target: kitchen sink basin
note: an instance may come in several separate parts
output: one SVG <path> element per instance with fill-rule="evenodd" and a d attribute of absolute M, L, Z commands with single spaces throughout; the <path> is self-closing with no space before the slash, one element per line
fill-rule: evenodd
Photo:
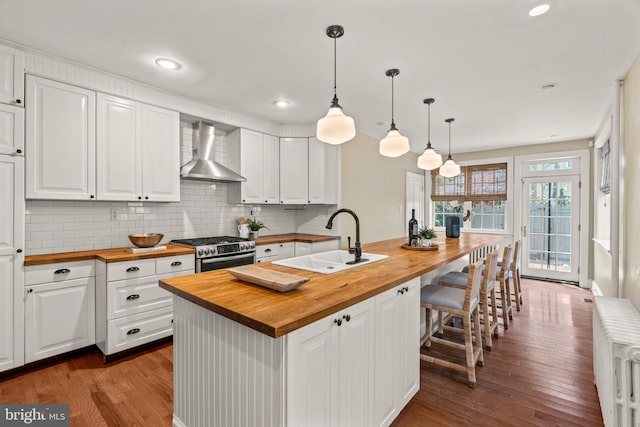
<path fill-rule="evenodd" d="M 366 253 L 362 253 L 361 262 L 354 264 L 347 264 L 355 259 L 354 255 L 350 254 L 347 251 L 341 250 L 330 251 L 303 256 L 273 261 L 273 264 L 309 271 L 325 274 L 330 274 L 369 264 L 387 258 L 387 255 Z"/>

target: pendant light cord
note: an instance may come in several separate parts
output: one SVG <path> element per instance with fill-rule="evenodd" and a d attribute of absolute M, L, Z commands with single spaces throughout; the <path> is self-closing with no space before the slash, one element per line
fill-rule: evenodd
<path fill-rule="evenodd" d="M 430 103 L 428 103 L 428 140 L 427 149 L 431 148 L 430 135 Z"/>
<path fill-rule="evenodd" d="M 334 37 L 334 86 L 334 98 L 337 98 L 337 39 L 338 38 Z"/>
<path fill-rule="evenodd" d="M 452 159 L 451 154 L 451 121 L 448 121 L 449 127 L 449 141 L 448 143 L 449 147 L 448 160 L 451 159 Z"/>
<path fill-rule="evenodd" d="M 394 127 L 395 127 L 394 116 L 394 77 L 396 77 L 392 75 L 391 78 L 392 76 L 392 117 L 391 126 Z"/>

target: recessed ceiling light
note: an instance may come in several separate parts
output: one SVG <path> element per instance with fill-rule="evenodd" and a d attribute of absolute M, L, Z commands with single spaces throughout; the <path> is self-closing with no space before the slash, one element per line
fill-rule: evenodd
<path fill-rule="evenodd" d="M 529 12 L 529 16 L 535 17 L 538 16 L 542 15 L 547 12 L 549 11 L 550 7 L 548 4 L 542 4 L 532 8 Z"/>
<path fill-rule="evenodd" d="M 278 100 L 273 102 L 274 105 L 280 108 L 285 108 L 289 106 L 290 104 L 288 101 L 284 100 Z"/>
<path fill-rule="evenodd" d="M 540 89 L 543 91 L 547 92 L 553 90 L 556 86 L 557 85 L 553 83 L 549 83 L 549 84 L 542 85 Z"/>
<path fill-rule="evenodd" d="M 165 58 L 159 58 L 155 60 L 155 62 L 158 66 L 164 69 L 173 70 L 177 70 L 182 68 L 182 65 L 176 61 L 171 59 Z"/>

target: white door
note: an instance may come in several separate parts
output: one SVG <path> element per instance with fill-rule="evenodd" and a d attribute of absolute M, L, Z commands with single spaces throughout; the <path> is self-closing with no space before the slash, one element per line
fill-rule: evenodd
<path fill-rule="evenodd" d="M 412 209 L 415 209 L 415 216 L 420 227 L 425 226 L 424 209 L 424 175 L 406 171 L 406 222 L 407 224 L 411 216 Z"/>
<path fill-rule="evenodd" d="M 0 155 L 4 154 L 15 155 L 24 155 L 24 109 L 0 104 Z"/>
<path fill-rule="evenodd" d="M 24 105 L 24 75 L 25 53 L 7 46 L 0 45 L 0 103 L 5 103 L 15 105 Z"/>
<path fill-rule="evenodd" d="M 308 185 L 309 198 L 308 199 L 310 204 L 320 204 L 324 203 L 325 195 L 325 166 L 326 162 L 325 153 L 325 147 L 329 144 L 325 144 L 314 137 L 313 138 L 309 138 L 308 155 L 309 170 L 308 171 L 309 178 Z"/>
<path fill-rule="evenodd" d="M 180 156 L 179 113 L 158 107 L 142 104 L 142 152 L 141 156 L 142 172 L 142 201 L 161 201 L 165 202 L 180 201 Z"/>
<path fill-rule="evenodd" d="M 27 75 L 26 136 L 27 163 L 26 182 L 26 198 L 81 200 L 95 199 L 95 92 L 69 85 Z"/>
<path fill-rule="evenodd" d="M 263 137 L 263 163 L 262 167 L 263 175 L 263 189 L 264 203 L 275 204 L 279 204 L 279 169 L 279 137 L 264 134 Z"/>
<path fill-rule="evenodd" d="M 23 321 L 24 317 L 22 300 L 24 288 L 23 270 L 24 256 L 24 209 L 23 186 L 24 158 L 0 155 L 0 371 L 23 365 L 24 336 Z"/>
<path fill-rule="evenodd" d="M 95 344 L 95 323 L 94 278 L 84 278 L 28 287 L 25 303 L 25 362 L 27 363 Z"/>
<path fill-rule="evenodd" d="M 308 204 L 308 138 L 280 138 L 280 199 L 282 204 Z"/>
<path fill-rule="evenodd" d="M 241 199 L 242 203 L 255 203 L 257 204 L 266 202 L 264 195 L 264 177 L 265 173 L 264 168 L 264 151 L 263 134 L 245 129 L 240 129 L 241 158 L 241 175 L 246 178 L 246 181 L 241 183 Z M 280 152 L 277 152 L 278 157 Z"/>
<path fill-rule="evenodd" d="M 523 178 L 523 193 L 522 221 L 523 227 L 522 244 L 522 275 L 575 282 L 579 282 L 580 252 L 580 175 L 575 175 Z"/>
<path fill-rule="evenodd" d="M 142 196 L 140 163 L 142 126 L 141 104 L 136 102 L 99 93 L 97 97 L 97 163 L 96 167 L 97 175 L 97 196 L 99 200 L 131 201 L 138 200 Z"/>

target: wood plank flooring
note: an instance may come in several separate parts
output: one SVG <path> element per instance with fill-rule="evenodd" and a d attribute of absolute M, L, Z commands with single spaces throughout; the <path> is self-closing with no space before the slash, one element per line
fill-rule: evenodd
<path fill-rule="evenodd" d="M 494 342 L 494 351 L 485 353 L 485 366 L 477 368 L 478 385 L 475 390 L 468 388 L 465 375 L 423 362 L 421 370 L 421 389 L 395 421 L 394 426 L 562 426 L 603 426 L 592 371 L 591 303 L 584 301 L 592 296 L 589 292 L 565 285 L 523 280 L 524 304 L 521 312 L 514 312 L 514 321 L 505 334 L 500 326 L 500 338 Z M 82 354 L 60 363 L 12 378 L 0 382 L 0 403 L 70 403 L 71 426 L 166 426 L 171 426 L 173 405 L 172 396 L 172 345 L 165 346 L 105 366 L 99 353 Z"/>

